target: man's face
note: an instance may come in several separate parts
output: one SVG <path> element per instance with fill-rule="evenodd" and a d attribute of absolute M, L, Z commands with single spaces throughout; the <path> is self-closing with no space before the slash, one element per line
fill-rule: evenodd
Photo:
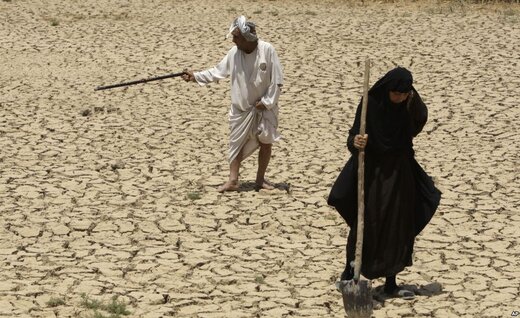
<path fill-rule="evenodd" d="M 233 39 L 232 40 L 236 45 L 239 50 L 244 50 L 245 44 L 246 46 L 247 41 L 240 31 L 239 28 L 235 28 L 232 32 Z"/>
<path fill-rule="evenodd" d="M 395 91 L 390 91 L 389 96 L 390 101 L 395 104 L 398 104 L 402 102 L 408 98 L 409 94 L 408 92 L 406 93 L 399 92 Z"/>

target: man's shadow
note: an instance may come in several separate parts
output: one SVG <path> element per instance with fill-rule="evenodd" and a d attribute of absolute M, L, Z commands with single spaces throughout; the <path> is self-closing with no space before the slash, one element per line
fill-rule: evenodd
<path fill-rule="evenodd" d="M 415 300 L 419 297 L 429 297 L 446 293 L 442 289 L 442 285 L 437 282 L 433 282 L 426 285 L 422 285 L 419 287 L 416 285 L 410 285 L 402 284 L 404 285 L 399 285 L 400 289 L 405 289 L 411 291 L 415 294 Z M 383 292 L 384 285 L 376 287 L 373 291 L 373 300 L 382 307 L 387 299 L 400 298 L 400 297 L 396 295 L 389 295 Z"/>
<path fill-rule="evenodd" d="M 254 181 L 247 181 L 245 182 L 241 182 L 239 185 L 238 191 L 241 192 L 247 192 L 254 191 L 258 192 L 261 190 L 256 184 Z M 280 190 L 289 193 L 291 192 L 291 185 L 288 183 L 283 182 L 281 183 L 272 183 L 273 187 L 274 186 L 275 190 Z"/>

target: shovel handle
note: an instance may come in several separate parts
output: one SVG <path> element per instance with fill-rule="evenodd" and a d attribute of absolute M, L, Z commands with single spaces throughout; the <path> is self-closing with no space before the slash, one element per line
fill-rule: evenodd
<path fill-rule="evenodd" d="M 354 276 L 353 278 L 356 282 L 359 281 L 362 261 L 363 237 L 364 231 L 364 212 L 365 208 L 364 201 L 364 164 L 365 152 L 364 149 L 358 151 L 358 205 L 357 228 L 357 234 L 355 254 L 354 272 Z M 363 90 L 362 108 L 361 113 L 359 134 L 364 136 L 366 125 L 366 116 L 368 104 L 368 91 L 370 71 L 370 59 L 365 59 L 365 66 Z"/>

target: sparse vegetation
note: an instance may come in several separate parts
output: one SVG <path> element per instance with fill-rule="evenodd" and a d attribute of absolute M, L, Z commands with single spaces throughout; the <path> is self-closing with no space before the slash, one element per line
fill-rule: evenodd
<path fill-rule="evenodd" d="M 187 197 L 191 200 L 197 200 L 201 198 L 201 194 L 198 192 L 189 192 L 187 195 Z"/>
<path fill-rule="evenodd" d="M 518 14 L 519 13 L 512 8 L 509 7 L 507 8 L 503 11 L 503 15 L 506 16 L 514 16 Z"/>
<path fill-rule="evenodd" d="M 65 300 L 62 298 L 55 297 L 51 297 L 51 299 L 46 302 L 47 306 L 50 307 L 55 307 L 65 305 Z"/>
<path fill-rule="evenodd" d="M 129 18 L 129 16 L 127 12 L 121 12 L 123 13 L 109 14 L 105 14 L 102 16 L 106 19 L 112 19 L 117 21 L 120 20 L 125 20 Z"/>
<path fill-rule="evenodd" d="M 128 315 L 131 313 L 126 309 L 126 304 L 122 301 L 118 300 L 117 296 L 112 297 L 112 298 L 110 303 L 104 306 L 104 309 L 108 312 L 114 315 Z"/>
<path fill-rule="evenodd" d="M 55 18 L 51 18 L 50 21 L 50 25 L 53 26 L 58 26 L 59 24 L 59 20 Z"/>
<path fill-rule="evenodd" d="M 102 303 L 99 301 L 94 299 L 90 299 L 87 295 L 83 293 L 81 296 L 82 300 L 81 305 L 82 306 L 88 309 L 92 309 L 96 310 L 101 309 Z"/>
<path fill-rule="evenodd" d="M 502 17 L 505 22 L 516 23 L 518 23 L 520 20 L 520 15 L 518 11 L 510 7 L 509 7 L 503 10 L 502 13 Z"/>
<path fill-rule="evenodd" d="M 255 277 L 255 282 L 258 284 L 264 284 L 265 282 L 265 278 L 261 275 Z"/>
<path fill-rule="evenodd" d="M 95 318 L 121 318 L 122 316 L 126 316 L 130 314 L 130 311 L 126 308 L 126 304 L 122 301 L 118 300 L 117 296 L 112 297 L 110 303 L 106 304 L 98 300 L 89 298 L 86 294 L 81 294 L 82 300 L 81 305 L 85 308 L 94 310 L 92 317 Z M 107 316 L 100 311 L 106 312 L 110 316 Z"/>

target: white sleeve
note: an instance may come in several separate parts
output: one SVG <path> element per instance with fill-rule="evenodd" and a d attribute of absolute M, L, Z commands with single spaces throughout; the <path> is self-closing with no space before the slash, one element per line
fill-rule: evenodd
<path fill-rule="evenodd" d="M 277 105 L 283 84 L 283 73 L 281 64 L 275 50 L 273 48 L 270 55 L 271 63 L 271 81 L 266 93 L 261 99 L 262 104 L 268 109 L 270 109 L 276 105 Z"/>
<path fill-rule="evenodd" d="M 209 69 L 202 71 L 194 73 L 194 77 L 198 84 L 202 86 L 212 82 L 220 80 L 228 77 L 230 72 L 229 71 L 229 52 L 222 60 L 219 64 Z"/>

